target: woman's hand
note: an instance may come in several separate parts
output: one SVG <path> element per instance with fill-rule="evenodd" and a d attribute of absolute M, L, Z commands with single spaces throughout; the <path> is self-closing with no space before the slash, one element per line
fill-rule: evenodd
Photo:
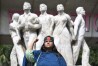
<path fill-rule="evenodd" d="M 33 42 L 35 43 L 39 40 L 37 39 Z"/>
<path fill-rule="evenodd" d="M 30 50 L 34 49 L 34 46 L 36 46 L 36 42 L 39 40 L 36 38 L 34 39 L 29 43 L 28 42 L 28 47 L 26 48 Z"/>

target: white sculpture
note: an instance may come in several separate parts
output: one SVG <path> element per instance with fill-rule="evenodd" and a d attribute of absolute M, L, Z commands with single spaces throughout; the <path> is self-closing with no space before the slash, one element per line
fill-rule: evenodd
<path fill-rule="evenodd" d="M 54 22 L 53 21 L 53 16 L 49 14 L 47 14 L 47 5 L 43 4 L 40 4 L 40 11 L 41 13 L 39 17 L 38 16 L 39 22 L 42 26 L 39 32 L 38 39 L 39 39 L 37 43 L 36 44 L 36 50 L 40 50 L 43 43 L 44 39 L 47 35 L 51 35 L 50 36 L 52 35 Z"/>
<path fill-rule="evenodd" d="M 73 23 L 69 15 L 65 13 L 64 12 L 64 6 L 62 4 L 58 4 L 57 6 L 58 16 L 57 14 L 54 18 L 55 26 L 53 34 L 54 38 L 54 43 L 55 43 L 58 50 L 64 58 L 66 60 L 67 66 L 73 66 L 74 64 L 73 63 L 73 59 L 71 46 L 71 42 L 72 38 L 71 40 L 71 35 L 73 35 L 73 29 L 72 25 Z M 68 28 L 67 26 L 68 24 Z"/>
<path fill-rule="evenodd" d="M 23 32 L 23 36 L 26 48 L 27 48 L 27 44 L 31 44 L 29 43 L 33 42 L 33 39 L 34 41 L 37 37 L 37 31 L 36 30 L 42 27 L 41 26 L 39 23 L 37 18 L 39 17 L 35 14 L 30 12 L 31 7 L 30 3 L 26 2 L 24 2 L 23 9 L 24 10 L 24 14 L 22 14 L 19 18 L 19 25 L 18 29 L 21 30 L 22 28 Z"/>
<path fill-rule="evenodd" d="M 18 22 L 19 14 L 18 13 L 14 13 L 12 17 L 12 21 L 14 22 L 10 23 L 9 28 L 10 26 L 10 32 L 11 36 L 14 46 L 10 55 L 11 65 L 12 66 L 17 66 L 17 63 L 20 63 L 19 64 L 19 66 L 23 66 L 22 65 L 24 54 L 23 49 L 21 44 L 19 44 L 20 38 L 19 32 L 17 28 L 18 24 L 19 26 Z M 18 62 L 17 62 L 17 58 L 18 58 Z"/>
<path fill-rule="evenodd" d="M 74 23 L 74 38 L 76 41 L 76 42 L 73 46 L 73 51 L 74 63 L 76 64 L 79 54 L 79 52 L 82 45 L 83 50 L 82 59 L 82 66 L 90 66 L 89 61 L 89 57 L 90 51 L 88 46 L 84 39 L 85 29 L 85 22 L 83 18 L 83 15 L 85 15 L 85 11 L 83 7 L 78 7 L 76 10 L 77 16 Z"/>

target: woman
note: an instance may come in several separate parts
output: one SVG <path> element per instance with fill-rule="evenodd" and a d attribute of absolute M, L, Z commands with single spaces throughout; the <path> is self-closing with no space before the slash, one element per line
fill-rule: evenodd
<path fill-rule="evenodd" d="M 64 59 L 61 55 L 57 50 L 54 44 L 54 38 L 50 36 L 46 36 L 44 40 L 44 43 L 42 47 L 41 46 L 41 50 L 35 50 L 32 52 L 33 47 L 36 42 L 35 40 L 35 43 L 27 44 L 29 45 L 27 51 L 26 49 L 26 54 L 24 58 L 23 65 L 23 66 L 27 66 L 27 65 L 26 61 L 28 60 L 32 62 L 36 62 L 36 66 L 66 66 L 66 63 Z M 27 57 L 27 60 L 26 59 Z"/>

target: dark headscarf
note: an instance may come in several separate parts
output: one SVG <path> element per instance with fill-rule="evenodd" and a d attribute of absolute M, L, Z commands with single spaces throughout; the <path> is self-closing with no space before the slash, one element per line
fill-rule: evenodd
<path fill-rule="evenodd" d="M 44 39 L 44 42 L 41 48 L 42 51 L 46 52 L 47 48 L 44 46 L 46 45 L 44 45 L 46 40 L 51 40 L 53 43 L 52 51 L 56 52 L 57 54 L 58 52 L 54 43 L 54 38 L 50 36 L 46 36 Z"/>

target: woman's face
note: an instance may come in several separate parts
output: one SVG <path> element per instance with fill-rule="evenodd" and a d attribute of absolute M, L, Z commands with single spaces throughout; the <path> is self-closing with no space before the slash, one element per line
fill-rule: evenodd
<path fill-rule="evenodd" d="M 52 39 L 51 41 L 49 37 L 48 40 L 47 38 L 44 44 L 46 48 L 52 48 L 53 46 L 53 42 Z"/>

